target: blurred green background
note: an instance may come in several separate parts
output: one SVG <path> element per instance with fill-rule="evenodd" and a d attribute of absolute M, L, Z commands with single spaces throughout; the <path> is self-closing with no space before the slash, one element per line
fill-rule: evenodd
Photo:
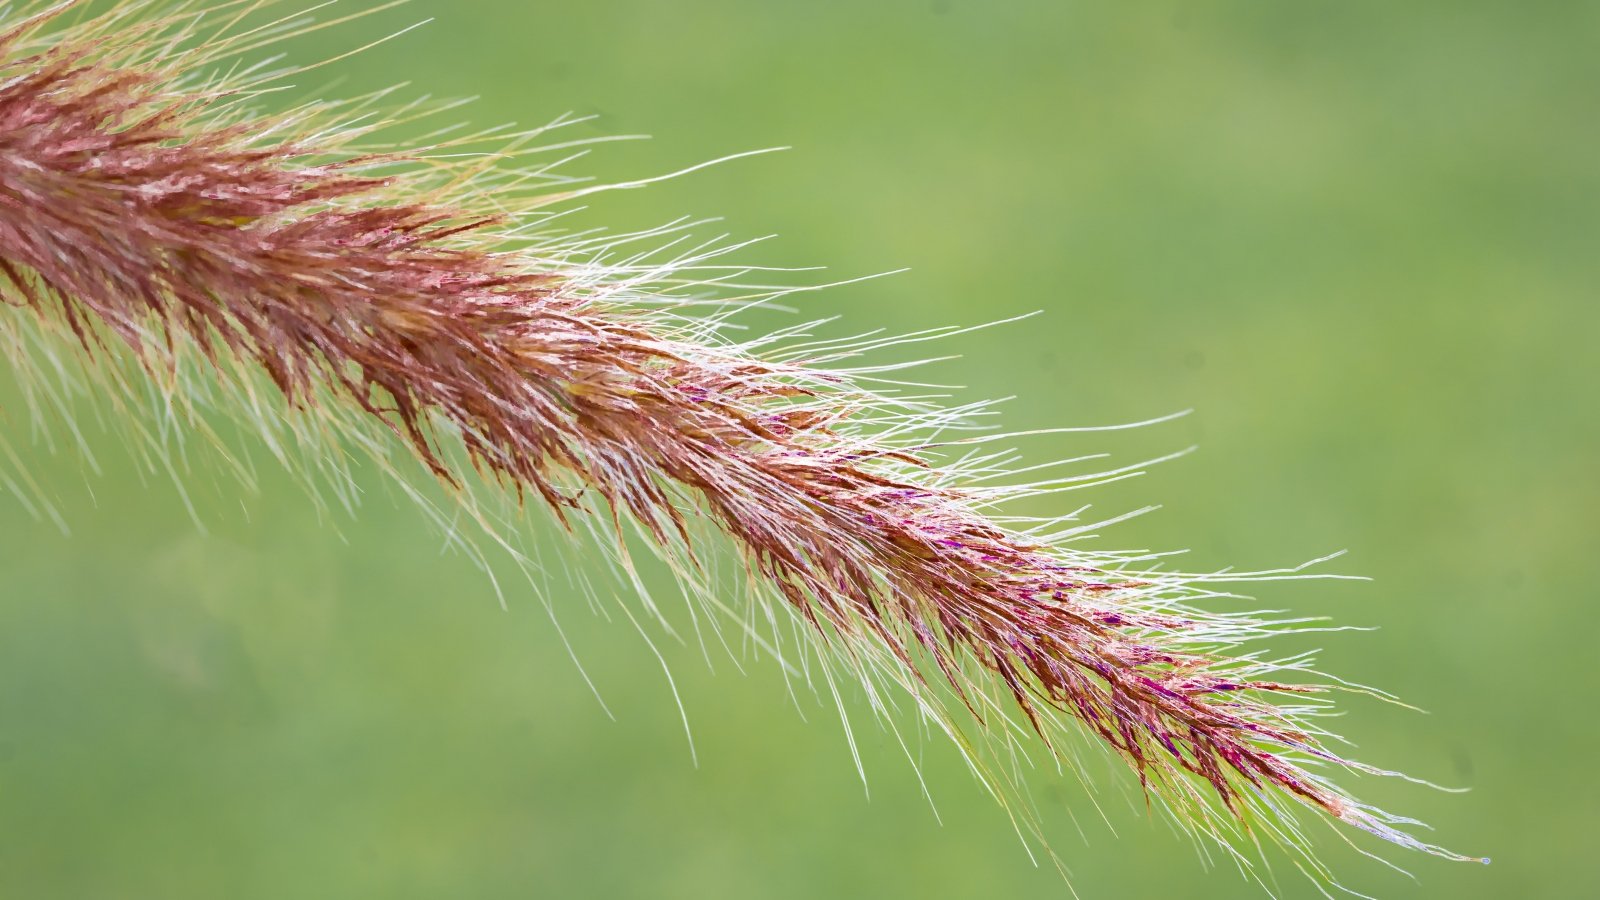
<path fill-rule="evenodd" d="M 574 134 L 650 132 L 656 140 L 608 147 L 573 168 L 614 180 L 657 174 L 736 150 L 792 144 L 793 152 L 734 163 L 643 191 L 600 197 L 584 222 L 627 226 L 716 214 L 734 235 L 780 234 L 740 259 L 776 265 L 828 264 L 831 278 L 909 266 L 910 273 L 803 298 L 803 313 L 847 315 L 838 331 L 974 323 L 1043 309 L 1040 318 L 959 338 L 932 376 L 966 386 L 961 399 L 1016 395 L 1003 409 L 1011 428 L 1128 421 L 1194 406 L 1188 419 L 1133 434 L 1042 437 L 1026 447 L 1032 461 L 1111 449 L 1121 462 L 1198 442 L 1200 453 L 1080 499 L 1106 515 L 1157 502 L 1164 510 L 1115 528 L 1105 546 L 1191 549 L 1188 568 L 1277 567 L 1348 547 L 1335 569 L 1375 581 L 1262 585 L 1263 604 L 1381 629 L 1326 637 L 1325 669 L 1395 691 L 1430 715 L 1357 700 L 1340 726 L 1367 760 L 1473 790 L 1458 797 L 1385 780 L 1358 785 L 1363 795 L 1436 824 L 1444 845 L 1495 859 L 1488 868 L 1395 853 L 1415 882 L 1321 839 L 1348 886 L 1380 897 L 1600 896 L 1593 635 L 1600 507 L 1599 325 L 1600 5 L 1562 2 L 1183 2 L 1142 4 L 944 0 L 817 2 L 418 0 L 404 8 L 295 42 L 293 59 L 317 60 L 429 15 L 434 24 L 332 67 L 345 94 L 407 80 L 437 96 L 479 95 L 471 121 L 540 123 L 566 110 L 603 116 Z M 117 438 L 89 429 L 103 475 L 28 441 L 10 372 L 0 374 L 4 424 L 71 526 L 67 536 L 0 496 L 0 895 L 20 897 L 919 897 L 1068 896 L 1052 868 L 1034 868 L 1002 814 L 941 742 L 929 741 L 923 765 L 943 822 L 935 821 L 901 752 L 850 699 L 872 792 L 866 798 L 830 702 L 791 704 L 771 663 L 736 668 L 655 634 L 685 700 L 700 757 L 693 766 L 666 680 L 636 630 L 563 596 L 563 623 L 616 720 L 593 699 L 535 599 L 511 587 L 504 612 L 487 580 L 412 509 L 376 493 L 357 518 L 321 516 L 289 478 L 269 470 L 260 495 L 198 489 L 202 533 L 168 482 L 143 478 Z M 1099 762 L 1113 834 L 1065 777 L 1033 779 L 1053 840 L 1083 898 L 1260 896 L 1230 868 L 1208 872 L 1189 845 L 1136 800 L 1126 773 Z M 1280 896 L 1317 896 L 1285 865 Z"/>

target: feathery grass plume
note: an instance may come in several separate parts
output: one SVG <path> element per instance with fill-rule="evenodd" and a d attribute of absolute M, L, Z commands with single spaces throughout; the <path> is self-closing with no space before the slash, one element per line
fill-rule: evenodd
<path fill-rule="evenodd" d="M 602 188 L 566 186 L 550 167 L 516 168 L 512 161 L 537 135 L 482 134 L 400 152 L 359 143 L 412 110 L 370 120 L 384 96 L 265 115 L 252 107 L 284 74 L 237 63 L 267 43 L 313 26 L 296 16 L 255 25 L 258 2 L 185 3 L 144 0 L 84 17 L 80 3 L 0 5 L 0 299 L 6 353 L 45 408 L 91 379 L 160 455 L 173 424 L 208 429 L 206 410 L 225 412 L 257 430 L 280 459 L 336 468 L 355 449 L 402 473 L 391 448 L 406 447 L 500 541 L 506 529 L 475 504 L 484 493 L 541 499 L 561 522 L 606 536 L 626 567 L 627 527 L 637 527 L 714 618 L 729 617 L 781 656 L 782 622 L 798 621 L 810 652 L 862 680 L 876 709 L 903 699 L 962 746 L 980 780 L 1010 808 L 1020 828 L 1037 829 L 1012 770 L 984 745 L 1017 746 L 1025 724 L 1062 756 L 1065 736 L 1084 729 L 1131 763 L 1146 794 L 1239 859 L 1258 834 L 1291 845 L 1319 875 L 1296 813 L 1307 808 L 1406 847 L 1462 859 L 1403 830 L 1414 823 L 1356 800 L 1333 782 L 1333 773 L 1386 773 L 1337 755 L 1315 723 L 1330 681 L 1305 682 L 1308 659 L 1271 660 L 1241 646 L 1302 624 L 1201 609 L 1231 581 L 1291 576 L 1300 570 L 1241 576 L 1171 574 L 1143 557 L 1068 546 L 1087 527 L 999 518 L 996 506 L 1019 497 L 1121 477 L 1131 468 L 997 488 L 1010 457 L 986 450 L 997 437 L 944 438 L 972 409 L 945 410 L 869 387 L 881 369 L 836 366 L 889 340 L 802 343 L 800 329 L 739 344 L 724 339 L 720 308 L 698 315 L 705 298 L 738 299 L 738 270 L 707 265 L 719 248 L 619 257 L 629 239 L 559 232 L 551 205 Z M 703 568 L 706 521 L 742 554 L 753 598 L 736 609 Z M 511 145 L 501 153 L 468 152 L 486 139 Z M 138 417 L 154 395 L 158 412 L 147 424 Z M 22 474 L 5 483 L 26 500 Z"/>

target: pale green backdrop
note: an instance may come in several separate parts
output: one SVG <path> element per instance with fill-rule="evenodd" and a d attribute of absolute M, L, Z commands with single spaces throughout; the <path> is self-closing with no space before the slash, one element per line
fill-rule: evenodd
<path fill-rule="evenodd" d="M 909 266 L 908 273 L 803 299 L 806 312 L 843 313 L 857 330 L 972 323 L 1043 309 L 1040 318 L 963 337 L 933 375 L 966 386 L 962 399 L 1013 395 L 1005 419 L 1014 428 L 1126 421 L 1194 406 L 1190 418 L 1130 436 L 1057 436 L 1027 445 L 1033 461 L 1110 449 L 1122 460 L 1199 443 L 1200 453 L 1084 498 L 1108 513 L 1159 502 L 1163 511 L 1116 528 L 1106 545 L 1191 549 L 1190 567 L 1274 567 L 1348 547 L 1337 568 L 1375 581 L 1264 586 L 1264 604 L 1381 629 L 1325 636 L 1327 669 L 1396 691 L 1430 715 L 1358 701 L 1340 725 L 1368 759 L 1472 790 L 1463 796 L 1377 781 L 1364 794 L 1436 824 L 1442 844 L 1496 859 L 1488 868 L 1399 854 L 1414 882 L 1325 839 L 1328 856 L 1351 887 L 1381 897 L 1589 897 L 1599 893 L 1595 641 L 1599 481 L 1600 6 L 1578 2 L 814 2 L 422 0 L 293 45 L 294 58 L 314 61 L 429 15 L 437 22 L 332 68 L 349 94 L 406 79 L 436 96 L 482 95 L 464 115 L 481 124 L 600 113 L 580 134 L 651 132 L 653 142 L 610 146 L 575 167 L 612 179 L 654 175 L 729 152 L 782 144 L 796 149 L 597 201 L 586 223 L 637 224 L 719 214 L 734 235 L 781 235 L 741 258 L 778 265 L 828 264 L 832 278 Z M 396 897 L 752 898 L 1068 896 L 1054 870 L 1033 867 L 1004 818 L 942 744 L 928 743 L 925 770 L 943 821 L 935 820 L 898 748 L 853 703 L 872 795 L 865 796 L 830 702 L 790 703 L 771 665 L 707 667 L 698 648 L 661 640 L 698 742 L 695 768 L 658 662 L 627 621 L 602 622 L 572 597 L 563 622 L 616 719 L 608 718 L 573 667 L 538 604 L 511 585 L 503 612 L 488 582 L 411 509 L 376 491 L 357 517 L 322 517 L 287 477 L 268 471 L 260 495 L 197 489 L 203 535 L 163 479 L 142 479 L 116 438 L 89 429 L 104 474 L 85 478 L 78 459 L 29 442 L 9 372 L 0 375 L 5 427 L 71 525 L 66 536 L 0 495 L 0 896 L 33 898 Z M 1083 898 L 1259 896 L 1233 870 L 1211 870 L 1128 790 L 1126 773 L 1099 763 L 1112 832 L 1065 778 L 1035 778 L 1054 840 Z M 1285 868 L 1281 896 L 1316 896 Z"/>

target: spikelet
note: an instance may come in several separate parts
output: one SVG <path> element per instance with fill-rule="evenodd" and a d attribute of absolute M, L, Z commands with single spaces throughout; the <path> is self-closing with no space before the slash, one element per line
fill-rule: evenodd
<path fill-rule="evenodd" d="M 795 616 L 819 654 L 861 680 L 878 705 L 892 691 L 963 746 L 983 782 L 1005 800 L 1018 789 L 1004 767 L 985 763 L 987 743 L 1013 744 L 1024 721 L 1053 749 L 1085 730 L 1128 761 L 1145 790 L 1196 831 L 1232 848 L 1262 833 L 1305 851 L 1296 811 L 1310 809 L 1403 846 L 1459 858 L 1402 830 L 1413 822 L 1361 803 L 1335 785 L 1333 775 L 1379 771 L 1334 754 L 1314 724 L 1330 682 L 1305 683 L 1305 658 L 1272 662 L 1242 645 L 1297 625 L 1201 609 L 1240 576 L 1172 574 L 1127 556 L 1067 546 L 1085 528 L 997 519 L 995 506 L 1019 497 L 1120 476 L 1121 470 L 997 489 L 1003 455 L 986 453 L 992 437 L 944 438 L 969 410 L 943 410 L 869 388 L 869 377 L 834 365 L 885 341 L 804 345 L 791 333 L 739 344 L 723 339 L 717 314 L 695 318 L 694 302 L 727 287 L 702 265 L 713 251 L 616 260 L 621 244 L 547 229 L 550 205 L 596 189 L 566 186 L 546 170 L 490 170 L 459 141 L 401 154 L 360 150 L 368 103 L 315 105 L 268 117 L 250 108 L 275 74 L 223 68 L 300 24 L 238 25 L 261 4 L 124 3 L 83 23 L 66 21 L 75 3 L 0 8 L 0 294 L 11 362 L 22 371 L 43 366 L 36 338 L 68 330 L 86 369 L 110 380 L 129 410 L 148 387 L 181 406 L 197 403 L 182 374 L 223 385 L 210 404 L 257 428 L 276 449 L 285 438 L 278 420 L 295 421 L 291 436 L 336 456 L 355 446 L 386 462 L 398 445 L 464 498 L 484 488 L 541 501 L 562 522 L 621 537 L 637 526 L 711 611 L 752 623 L 757 617 L 700 576 L 707 521 L 738 551 L 754 585 L 749 602 L 771 621 Z M 260 372 L 281 398 L 262 401 Z M 24 318 L 42 331 L 21 339 Z"/>

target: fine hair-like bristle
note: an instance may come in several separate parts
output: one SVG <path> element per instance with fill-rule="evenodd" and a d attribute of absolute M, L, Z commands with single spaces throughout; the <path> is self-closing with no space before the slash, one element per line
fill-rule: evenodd
<path fill-rule="evenodd" d="M 1335 773 L 1379 771 L 1336 755 L 1313 723 L 1329 681 L 1305 682 L 1306 659 L 1272 662 L 1239 646 L 1295 624 L 1201 609 L 1238 575 L 1184 575 L 1066 544 L 1082 527 L 1000 520 L 992 510 L 1006 500 L 1118 476 L 1121 470 L 1000 488 L 1002 455 L 983 455 L 994 437 L 944 438 L 964 414 L 869 389 L 871 372 L 833 365 L 884 342 L 799 343 L 797 332 L 738 344 L 722 339 L 717 315 L 695 318 L 692 301 L 724 288 L 724 277 L 701 266 L 713 251 L 619 258 L 615 241 L 538 230 L 551 205 L 596 188 L 568 188 L 546 170 L 489 169 L 484 154 L 453 154 L 440 144 L 403 153 L 362 151 L 367 104 L 315 105 L 268 117 L 250 106 L 275 74 L 223 68 L 297 24 L 236 25 L 262 3 L 188 4 L 130 2 L 80 24 L 62 17 L 76 3 L 0 8 L 0 297 L 14 365 L 32 367 L 22 326 L 70 330 L 87 368 L 148 381 L 169 394 L 186 359 L 239 396 L 232 413 L 273 436 L 267 416 L 297 417 L 301 438 L 338 421 L 375 445 L 387 430 L 440 480 L 463 493 L 479 477 L 507 494 L 540 498 L 561 521 L 621 535 L 634 522 L 693 588 L 706 520 L 739 550 L 761 601 L 804 620 L 812 640 L 867 684 L 905 689 L 923 714 L 981 759 L 967 730 L 1004 730 L 1013 711 L 1050 743 L 1066 728 L 1082 727 L 1132 764 L 1143 787 L 1200 832 L 1228 843 L 1242 821 L 1303 848 L 1292 809 L 1305 806 L 1400 845 L 1462 859 L 1403 830 L 1411 822 L 1357 801 L 1333 782 Z M 282 398 L 282 410 L 263 413 L 250 379 L 263 371 Z M 1009 776 L 980 762 L 974 770 L 1001 795 Z M 706 587 L 701 600 L 725 609 L 731 600 Z"/>

